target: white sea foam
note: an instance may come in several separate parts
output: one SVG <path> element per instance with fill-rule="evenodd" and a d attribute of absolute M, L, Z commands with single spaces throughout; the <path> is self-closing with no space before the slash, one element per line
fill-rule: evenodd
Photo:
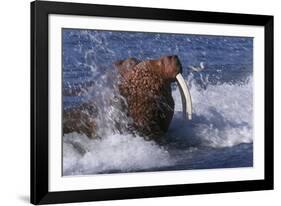
<path fill-rule="evenodd" d="M 131 135 L 127 132 L 120 134 L 119 130 L 115 128 L 114 119 L 123 121 L 122 125 L 126 125 L 126 121 L 132 121 L 125 118 L 124 114 L 117 108 L 112 109 L 111 103 L 106 99 L 106 95 L 102 94 L 101 99 L 105 107 L 110 105 L 110 109 L 104 109 L 104 113 L 100 117 L 100 121 L 98 125 L 101 127 L 99 132 L 103 138 L 91 140 L 84 135 L 73 133 L 64 135 L 63 140 L 63 174 L 68 175 L 89 174 L 119 172 L 142 171 L 148 169 L 154 169 L 176 165 L 179 156 L 174 156 L 170 153 L 169 146 L 176 144 L 187 152 L 203 146 L 218 148 L 219 147 L 229 147 L 237 145 L 241 143 L 248 143 L 252 142 L 252 79 L 243 85 L 239 84 L 230 84 L 226 83 L 215 85 L 209 85 L 204 89 L 194 81 L 191 74 L 188 80 L 193 101 L 193 117 L 192 121 L 184 121 L 182 118 L 182 110 L 181 100 L 178 88 L 173 91 L 173 97 L 175 101 L 175 113 L 169 130 L 167 134 L 168 140 L 165 148 L 161 146 L 153 141 L 146 141 L 143 137 Z M 109 88 L 101 90 L 107 93 Z"/>
<path fill-rule="evenodd" d="M 251 78 L 244 84 L 232 84 L 226 83 L 215 85 L 208 85 L 204 90 L 193 80 L 191 75 L 188 82 L 191 88 L 191 94 L 193 102 L 193 111 L 194 113 L 192 122 L 180 123 L 180 127 L 174 124 L 171 126 L 177 128 L 176 135 L 183 136 L 190 139 L 189 141 L 195 141 L 201 145 L 215 147 L 228 147 L 243 143 L 247 143 L 252 142 L 252 127 L 253 109 L 252 78 Z M 181 101 L 178 87 L 173 93 L 173 97 L 175 101 L 175 111 L 181 112 Z M 180 122 L 175 119 L 179 118 L 176 113 L 174 117 L 174 122 Z"/>
<path fill-rule="evenodd" d="M 88 174 L 101 173 L 107 171 L 118 171 L 127 172 L 135 170 L 144 170 L 150 168 L 156 168 L 166 166 L 173 164 L 168 152 L 153 141 L 147 141 L 140 137 L 134 137 L 128 134 L 124 135 L 117 134 L 108 136 L 101 139 L 91 140 L 84 135 L 80 135 L 76 133 L 64 135 L 63 142 L 63 167 L 64 175 Z"/>

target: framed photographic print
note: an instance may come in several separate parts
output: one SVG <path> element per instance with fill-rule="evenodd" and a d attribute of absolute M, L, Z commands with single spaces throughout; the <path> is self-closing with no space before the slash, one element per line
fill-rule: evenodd
<path fill-rule="evenodd" d="M 31 3 L 31 204 L 42 204 L 184 195 L 217 193 L 273 189 L 273 16 L 193 11 L 53 2 L 36 1 Z"/>

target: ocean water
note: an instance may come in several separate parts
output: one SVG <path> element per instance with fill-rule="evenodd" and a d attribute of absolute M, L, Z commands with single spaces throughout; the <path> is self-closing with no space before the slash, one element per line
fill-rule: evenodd
<path fill-rule="evenodd" d="M 151 171 L 202 169 L 248 167 L 253 167 L 253 81 L 252 77 L 253 69 L 253 37 L 212 36 L 185 34 L 166 34 L 150 33 L 63 29 L 63 104 L 64 108 L 74 107 L 84 101 L 94 99 L 100 111 L 97 119 L 98 133 L 101 138 L 91 139 L 82 134 L 72 133 L 63 136 L 63 175 L 73 175 Z M 171 124 L 167 133 L 161 142 L 148 141 L 144 137 L 131 135 L 126 126 L 132 120 L 124 115 L 117 103 L 113 105 L 111 100 L 118 96 L 118 89 L 116 85 L 116 72 L 112 66 L 112 62 L 133 57 L 141 60 L 156 59 L 166 55 L 178 55 L 183 67 L 183 75 L 190 89 L 193 102 L 193 119 L 190 121 L 182 119 L 181 100 L 177 84 L 172 85 L 175 104 L 175 113 Z M 199 72 L 193 71 L 190 67 L 200 67 L 200 65 L 205 68 Z M 122 132 L 114 126 L 116 121 L 122 125 Z"/>

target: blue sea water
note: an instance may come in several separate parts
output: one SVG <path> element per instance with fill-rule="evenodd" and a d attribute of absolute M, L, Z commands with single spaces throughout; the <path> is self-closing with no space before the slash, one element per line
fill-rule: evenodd
<path fill-rule="evenodd" d="M 252 132 L 253 106 L 253 38 L 248 37 L 215 36 L 205 35 L 152 33 L 138 32 L 128 32 L 67 29 L 63 29 L 63 100 L 64 108 L 73 107 L 90 98 L 98 99 L 105 113 L 99 119 L 101 139 L 90 140 L 84 135 L 74 133 L 63 135 L 63 175 L 89 174 L 122 172 L 153 171 L 199 169 L 246 167 L 253 167 L 253 136 Z M 155 59 L 168 55 L 178 55 L 183 67 L 183 75 L 190 88 L 193 104 L 193 118 L 190 122 L 182 120 L 181 100 L 177 86 L 172 84 L 175 106 L 175 112 L 172 122 L 163 142 L 159 143 L 148 141 L 141 137 L 134 137 L 128 133 L 118 133 L 112 122 L 117 120 L 127 122 L 121 111 L 107 103 L 116 91 L 113 78 L 114 74 L 112 63 L 116 61 L 132 57 L 142 60 Z M 83 155 L 76 150 L 77 144 L 87 152 Z M 190 68 L 204 66 L 203 71 L 197 72 Z"/>

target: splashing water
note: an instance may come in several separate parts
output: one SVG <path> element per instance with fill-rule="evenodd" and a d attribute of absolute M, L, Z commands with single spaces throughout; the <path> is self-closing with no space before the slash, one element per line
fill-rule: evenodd
<path fill-rule="evenodd" d="M 91 139 L 82 134 L 72 133 L 63 136 L 63 175 L 73 175 L 107 173 L 124 172 L 151 171 L 218 168 L 239 167 L 248 167 L 253 165 L 252 149 L 253 135 L 253 96 L 252 92 L 253 80 L 251 76 L 252 72 L 252 60 L 251 53 L 252 46 L 247 46 L 248 40 L 243 38 L 209 37 L 190 35 L 174 35 L 156 34 L 88 31 L 84 30 L 76 31 L 71 30 L 64 37 L 64 89 L 66 93 L 73 90 L 78 91 L 76 95 L 64 95 L 64 108 L 72 107 L 84 101 L 92 101 L 98 108 L 97 125 L 99 138 Z M 183 75 L 189 85 L 193 103 L 193 121 L 186 121 L 182 120 L 181 101 L 178 87 L 172 85 L 173 90 L 172 94 L 175 102 L 175 109 L 174 116 L 168 131 L 162 142 L 149 141 L 139 135 L 133 134 L 129 127 L 133 120 L 126 116 L 126 102 L 119 93 L 117 85 L 117 75 L 111 65 L 114 61 L 131 57 L 135 57 L 139 59 L 158 58 L 160 54 L 176 54 L 180 57 L 183 67 Z M 201 72 L 192 72 L 186 68 L 190 65 L 197 65 L 202 61 L 206 68 Z"/>
<path fill-rule="evenodd" d="M 127 131 L 132 121 L 133 120 L 126 115 L 127 112 L 126 109 L 127 108 L 126 101 L 123 96 L 120 95 L 118 87 L 118 83 L 119 77 L 117 74 L 117 72 L 112 69 L 110 71 L 100 76 L 100 78 L 96 81 L 91 90 L 87 93 L 86 97 L 88 102 L 92 102 L 97 106 L 98 114 L 97 118 L 94 119 L 97 124 L 97 136 L 102 137 L 118 133 L 123 133 Z"/>
<path fill-rule="evenodd" d="M 99 90 L 98 95 L 102 103 L 99 108 L 102 108 L 102 114 L 97 118 L 99 127 L 99 135 L 103 137 L 95 140 L 91 140 L 84 135 L 73 133 L 64 135 L 63 140 L 63 165 L 64 175 L 70 175 L 120 172 L 160 170 L 171 169 L 181 169 L 178 165 L 193 158 L 194 154 L 206 147 L 210 149 L 229 147 L 233 147 L 243 143 L 252 143 L 252 118 L 247 114 L 252 113 L 252 94 L 252 78 L 243 85 L 228 84 L 210 85 L 204 90 L 190 75 L 188 79 L 190 84 L 192 99 L 193 97 L 194 112 L 193 119 L 191 122 L 182 120 L 181 100 L 178 88 L 174 89 L 172 94 L 175 102 L 175 111 L 173 119 L 166 137 L 165 143 L 161 144 L 146 140 L 142 137 L 131 134 L 126 131 L 126 127 L 131 121 L 120 108 L 119 105 L 113 105 L 109 100 L 118 94 L 116 87 L 106 87 L 99 82 L 103 89 Z M 115 121 L 119 121 L 123 126 L 123 132 L 116 128 Z M 184 170 L 187 166 L 193 168 L 194 165 L 185 164 Z M 225 98 L 219 98 L 222 94 Z"/>
<path fill-rule="evenodd" d="M 188 82 L 190 83 L 194 109 L 194 115 L 192 125 L 189 125 L 189 122 L 183 123 L 179 123 L 182 121 L 177 115 L 181 110 L 181 101 L 179 91 L 178 89 L 174 90 L 173 95 L 175 102 L 175 108 L 176 114 L 174 117 L 175 126 L 173 123 L 171 130 L 174 126 L 177 131 L 175 132 L 177 136 L 183 136 L 180 134 L 193 134 L 195 137 L 188 137 L 190 141 L 195 141 L 200 142 L 201 145 L 215 147 L 229 147 L 243 143 L 252 143 L 252 115 L 248 115 L 253 113 L 252 108 L 252 78 L 251 76 L 245 84 L 233 84 L 225 83 L 217 85 L 208 85 L 207 89 L 202 89 L 200 85 L 193 80 L 193 75 L 189 75 Z M 204 82 L 205 86 L 209 82 Z M 178 128 L 176 124 L 180 125 Z"/>
<path fill-rule="evenodd" d="M 63 153 L 64 159 L 63 163 L 64 175 L 86 174 L 103 173 L 109 173 L 121 171 L 126 172 L 140 170 L 145 170 L 151 168 L 155 168 L 171 165 L 172 161 L 167 151 L 152 141 L 146 141 L 141 137 L 137 137 L 127 134 L 126 135 L 114 134 L 107 136 L 102 139 L 93 140 L 89 140 L 86 136 L 75 133 L 64 135 L 64 148 Z M 80 147 L 78 146 L 85 148 L 86 152 L 82 155 L 75 147 Z"/>

